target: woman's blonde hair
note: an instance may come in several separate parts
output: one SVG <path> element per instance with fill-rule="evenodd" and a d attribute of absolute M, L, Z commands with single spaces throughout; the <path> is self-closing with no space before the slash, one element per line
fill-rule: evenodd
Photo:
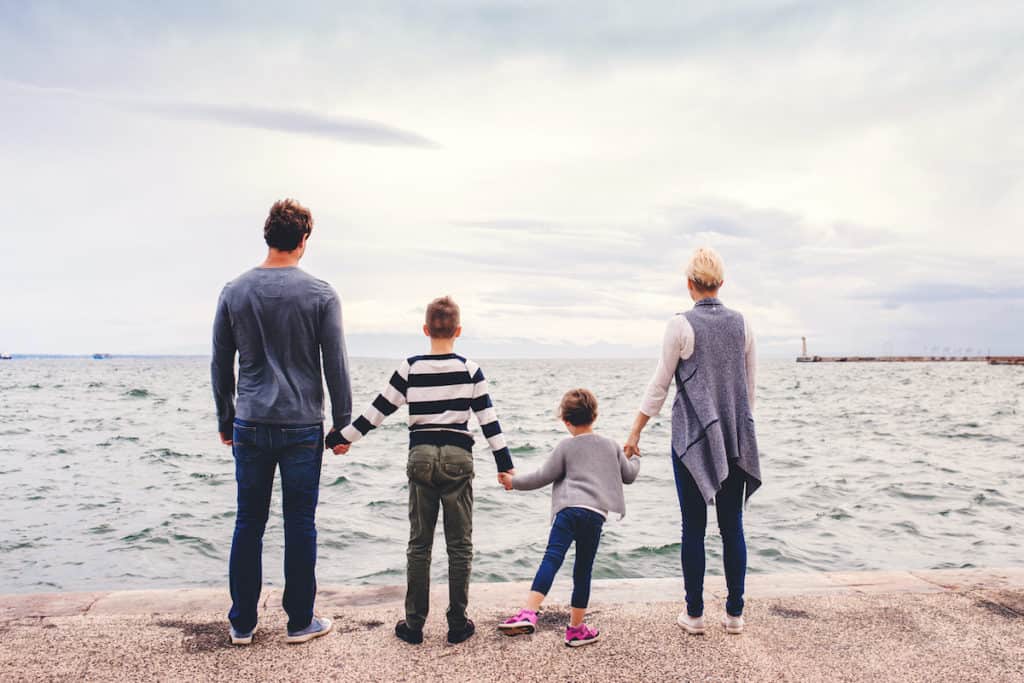
<path fill-rule="evenodd" d="M 709 247 L 699 247 L 693 254 L 686 268 L 686 277 L 704 291 L 712 291 L 720 288 L 724 280 L 724 266 L 720 255 L 713 249 Z"/>

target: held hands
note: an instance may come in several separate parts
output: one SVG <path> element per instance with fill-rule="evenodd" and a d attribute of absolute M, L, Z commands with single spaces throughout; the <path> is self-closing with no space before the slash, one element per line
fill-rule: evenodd
<path fill-rule="evenodd" d="M 228 446 L 233 446 L 233 441 L 232 437 L 224 435 L 223 433 L 219 433 L 220 440 L 223 445 Z"/>
<path fill-rule="evenodd" d="M 515 472 L 514 468 L 506 472 L 498 472 L 498 483 L 507 491 L 513 490 L 512 482 Z"/>
<path fill-rule="evenodd" d="M 330 431 L 325 441 L 325 447 L 331 450 L 336 455 L 340 455 L 347 454 L 351 447 L 351 443 L 341 443 L 341 436 L 338 429 L 335 428 Z"/>
<path fill-rule="evenodd" d="M 641 453 L 639 445 L 639 434 L 631 433 L 627 439 L 623 447 L 624 453 L 628 459 L 635 456 L 639 457 Z"/>

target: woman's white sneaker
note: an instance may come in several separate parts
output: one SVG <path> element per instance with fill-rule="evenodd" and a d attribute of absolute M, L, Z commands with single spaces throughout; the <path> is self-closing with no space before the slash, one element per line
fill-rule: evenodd
<path fill-rule="evenodd" d="M 678 626 L 688 633 L 694 635 L 700 635 L 705 633 L 706 628 L 703 616 L 699 617 L 691 617 L 684 611 L 679 614 L 677 620 Z"/>
<path fill-rule="evenodd" d="M 743 632 L 744 626 L 744 620 L 743 616 L 734 616 L 726 614 L 723 618 L 722 623 L 727 633 L 732 634 L 739 634 Z"/>

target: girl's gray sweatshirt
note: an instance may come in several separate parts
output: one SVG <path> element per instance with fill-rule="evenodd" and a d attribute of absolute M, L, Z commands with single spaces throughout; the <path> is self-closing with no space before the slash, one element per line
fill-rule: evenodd
<path fill-rule="evenodd" d="M 581 506 L 625 515 L 623 484 L 631 484 L 637 477 L 640 466 L 640 457 L 626 458 L 620 445 L 611 439 L 594 433 L 588 433 L 564 439 L 557 445 L 549 458 L 534 472 L 514 475 L 511 486 L 518 490 L 534 490 L 553 483 L 552 500 L 552 519 L 562 509 Z"/>

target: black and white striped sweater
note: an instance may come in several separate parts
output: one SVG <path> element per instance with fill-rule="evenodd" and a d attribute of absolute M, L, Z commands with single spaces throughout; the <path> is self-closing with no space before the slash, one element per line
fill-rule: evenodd
<path fill-rule="evenodd" d="M 391 376 L 388 384 L 362 415 L 341 430 L 342 443 L 354 443 L 377 427 L 401 406 L 407 404 L 409 408 L 410 447 L 423 444 L 458 446 L 472 451 L 474 442 L 468 423 L 471 411 L 476 415 L 500 471 L 507 471 L 513 468 L 511 457 L 488 391 L 487 382 L 478 364 L 456 354 L 447 354 L 414 356 L 405 360 Z"/>

